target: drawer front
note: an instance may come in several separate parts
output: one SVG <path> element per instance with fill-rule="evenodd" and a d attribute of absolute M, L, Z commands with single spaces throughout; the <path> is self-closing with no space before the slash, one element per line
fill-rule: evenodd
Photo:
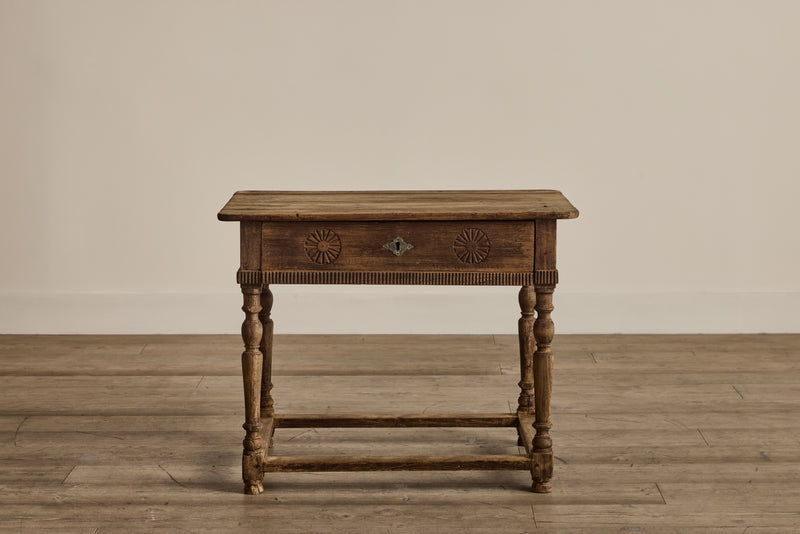
<path fill-rule="evenodd" d="M 533 272 L 534 251 L 534 223 L 530 221 L 409 221 L 403 222 L 271 222 L 262 224 L 261 254 L 261 270 L 268 271 L 469 271 L 492 272 Z"/>

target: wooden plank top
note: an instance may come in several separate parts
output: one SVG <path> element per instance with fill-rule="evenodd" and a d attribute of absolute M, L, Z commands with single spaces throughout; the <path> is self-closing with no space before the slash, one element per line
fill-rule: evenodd
<path fill-rule="evenodd" d="M 376 221 L 399 220 L 508 220 L 563 219 L 577 218 L 579 212 L 558 190 L 464 190 L 456 191 L 237 191 L 218 214 L 218 219 L 222 221 Z"/>

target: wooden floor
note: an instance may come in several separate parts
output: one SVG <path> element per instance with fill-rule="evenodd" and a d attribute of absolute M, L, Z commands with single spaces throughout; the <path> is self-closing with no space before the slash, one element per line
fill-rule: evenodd
<path fill-rule="evenodd" d="M 109 532 L 174 531 L 365 532 L 722 532 L 756 534 L 800 531 L 800 335 L 604 336 L 556 336 L 552 432 L 557 460 L 551 495 L 529 493 L 530 475 L 524 472 L 430 472 L 267 474 L 262 496 L 242 496 L 240 479 L 243 400 L 239 366 L 240 342 L 238 336 L 0 336 L 0 531 Z M 277 336 L 275 350 L 275 396 L 278 412 L 500 412 L 515 407 L 519 377 L 516 336 Z M 278 429 L 274 454 L 385 454 L 518 453 L 514 428 L 401 429 Z"/>

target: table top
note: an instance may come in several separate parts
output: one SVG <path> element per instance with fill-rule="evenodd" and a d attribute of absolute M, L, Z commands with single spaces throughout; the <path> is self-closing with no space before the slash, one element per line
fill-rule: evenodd
<path fill-rule="evenodd" d="M 506 220 L 569 219 L 578 217 L 578 211 L 558 190 L 464 190 L 458 191 L 237 191 L 218 214 L 218 219 L 222 221 L 376 221 L 399 220 Z"/>

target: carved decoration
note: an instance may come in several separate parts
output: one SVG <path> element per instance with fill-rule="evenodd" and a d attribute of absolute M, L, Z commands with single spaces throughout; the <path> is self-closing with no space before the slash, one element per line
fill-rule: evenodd
<path fill-rule="evenodd" d="M 555 269 L 551 269 L 547 270 L 534 270 L 534 284 L 537 286 L 555 286 L 558 282 L 558 271 Z"/>
<path fill-rule="evenodd" d="M 467 228 L 458 233 L 453 244 L 453 249 L 456 256 L 461 262 L 473 264 L 483 262 L 487 257 L 489 253 L 491 245 L 488 237 L 482 230 L 475 228 Z"/>
<path fill-rule="evenodd" d="M 456 285 L 513 286 L 534 285 L 534 272 L 509 273 L 497 272 L 387 271 L 259 271 L 239 270 L 237 274 L 237 283 L 242 284 L 359 284 L 382 285 L 386 284 L 399 285 Z"/>
<path fill-rule="evenodd" d="M 338 257 L 341 251 L 341 241 L 339 236 L 333 230 L 327 229 L 316 229 L 307 236 L 304 245 L 305 252 L 309 259 L 314 262 L 320 264 L 329 264 L 334 262 Z"/>

